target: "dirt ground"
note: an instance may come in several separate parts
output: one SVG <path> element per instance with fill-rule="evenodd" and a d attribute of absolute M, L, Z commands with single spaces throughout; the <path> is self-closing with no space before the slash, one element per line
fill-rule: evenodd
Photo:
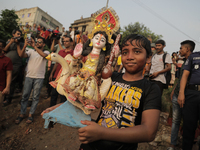
<path fill-rule="evenodd" d="M 46 99 L 43 98 L 46 90 L 44 86 L 40 95 L 40 100 L 35 113 L 34 118 L 34 122 L 31 124 L 26 124 L 26 121 L 30 107 L 28 107 L 27 111 L 27 115 L 25 119 L 17 126 L 14 122 L 20 112 L 20 106 L 19 102 L 21 99 L 21 93 L 15 93 L 14 98 L 11 104 L 6 107 L 0 106 L 0 150 L 78 150 L 80 143 L 78 139 L 78 135 L 77 128 L 74 128 L 55 123 L 54 128 L 48 129 L 44 129 L 43 124 L 44 126 L 44 120 L 41 116 L 40 113 L 44 110 L 49 107 L 50 102 L 50 98 Z M 140 143 L 138 150 L 166 150 L 169 145 L 169 143 L 161 140 L 156 142 L 146 143 Z M 170 134 L 171 130 L 170 126 L 167 126 L 161 123 L 160 122 L 159 129 L 157 135 Z M 92 115 L 93 120 L 98 116 L 98 112 Z M 181 148 L 176 148 L 179 149 Z"/>

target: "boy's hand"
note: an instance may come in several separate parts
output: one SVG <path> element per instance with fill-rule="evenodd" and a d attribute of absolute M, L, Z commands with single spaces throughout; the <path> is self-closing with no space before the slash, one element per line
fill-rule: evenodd
<path fill-rule="evenodd" d="M 5 88 L 2 92 L 3 95 L 9 94 L 10 92 L 10 88 Z"/>
<path fill-rule="evenodd" d="M 15 40 L 13 36 L 10 40 L 10 43 L 14 43 L 15 41 Z"/>
<path fill-rule="evenodd" d="M 96 141 L 101 139 L 102 131 L 103 127 L 99 126 L 97 123 L 90 121 L 84 120 L 86 121 L 81 121 L 82 125 L 83 124 L 88 126 L 81 128 L 78 130 L 79 134 L 79 139 L 81 143 L 86 144 L 90 143 L 91 142 Z"/>

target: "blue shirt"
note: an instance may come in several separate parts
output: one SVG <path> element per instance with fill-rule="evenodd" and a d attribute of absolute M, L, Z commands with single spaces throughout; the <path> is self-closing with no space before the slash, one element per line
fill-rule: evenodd
<path fill-rule="evenodd" d="M 184 65 L 183 69 L 186 70 L 190 71 L 189 85 L 200 85 L 200 78 L 199 80 L 200 76 L 200 52 L 194 52 L 196 53 L 192 53 L 188 58 L 185 63 L 185 67 Z"/>

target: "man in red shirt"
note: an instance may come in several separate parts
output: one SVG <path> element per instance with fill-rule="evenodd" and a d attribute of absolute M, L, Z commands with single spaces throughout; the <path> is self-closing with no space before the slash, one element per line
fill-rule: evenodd
<path fill-rule="evenodd" d="M 63 36 L 63 40 L 62 42 L 64 45 L 66 49 L 60 50 L 58 54 L 64 58 L 65 56 L 69 54 L 73 55 L 73 49 L 71 49 L 71 45 L 73 41 L 71 37 L 63 35 L 65 36 Z M 58 63 L 56 63 L 53 68 L 49 78 L 49 81 L 55 80 L 55 79 L 57 76 L 61 68 L 61 65 Z M 59 94 L 58 93 L 56 89 L 54 87 L 52 90 L 51 97 L 50 106 L 52 106 L 56 105 L 57 101 L 57 98 Z M 60 101 L 61 103 L 66 101 L 66 97 L 62 95 L 60 95 L 60 99 L 61 99 Z"/>
<path fill-rule="evenodd" d="M 0 81 L 0 103 L 2 103 L 4 98 L 4 95 L 9 94 L 10 90 L 11 79 L 12 75 L 12 71 L 13 67 L 11 59 L 7 57 L 3 54 L 3 50 L 6 44 L 3 40 L 0 39 L 0 76 L 1 74 Z"/>
<path fill-rule="evenodd" d="M 55 33 L 59 33 L 59 25 L 58 27 L 57 25 L 56 30 L 52 31 Z"/>

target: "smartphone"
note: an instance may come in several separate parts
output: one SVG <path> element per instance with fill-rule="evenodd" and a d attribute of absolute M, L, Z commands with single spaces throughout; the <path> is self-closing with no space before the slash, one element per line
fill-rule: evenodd
<path fill-rule="evenodd" d="M 27 34 L 28 42 L 29 43 L 31 43 L 31 34 Z"/>

